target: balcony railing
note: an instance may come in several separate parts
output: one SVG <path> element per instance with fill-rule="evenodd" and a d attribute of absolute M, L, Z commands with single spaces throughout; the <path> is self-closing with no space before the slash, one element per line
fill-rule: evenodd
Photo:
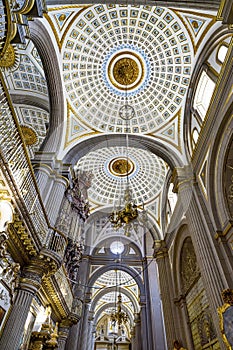
<path fill-rule="evenodd" d="M 48 220 L 46 212 L 41 199 L 40 194 L 28 154 L 26 146 L 24 142 L 22 133 L 16 117 L 1 71 L 0 73 L 0 166 L 14 196 L 17 204 L 31 232 L 33 239 L 39 250 L 43 247 L 47 250 L 49 249 L 62 259 L 66 245 L 66 238 L 60 233 L 50 229 L 50 224 Z"/>
<path fill-rule="evenodd" d="M 10 37 L 10 29 L 11 21 L 8 19 L 10 19 L 10 15 L 9 2 L 6 0 L 0 0 L 0 59 L 4 55 L 6 50 L 9 43 Z"/>

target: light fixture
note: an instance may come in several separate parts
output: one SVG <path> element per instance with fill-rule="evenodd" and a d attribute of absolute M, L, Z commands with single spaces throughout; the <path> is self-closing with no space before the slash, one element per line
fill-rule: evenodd
<path fill-rule="evenodd" d="M 128 321 L 128 317 L 127 313 L 123 312 L 122 309 L 122 297 L 120 291 L 117 296 L 117 292 L 118 286 L 117 269 L 116 272 L 116 284 L 115 303 L 115 312 L 112 312 L 110 316 L 111 322 L 114 327 L 115 327 L 117 322 L 118 326 L 118 329 L 121 329 L 121 326 L 124 322 L 124 324 Z M 119 276 L 119 285 L 121 285 L 121 281 Z M 117 297 L 117 302 L 116 300 Z"/>
<path fill-rule="evenodd" d="M 126 187 L 124 193 L 124 202 L 123 206 L 117 210 L 115 210 L 110 214 L 109 219 L 114 228 L 117 229 L 124 227 L 124 231 L 126 236 L 130 236 L 131 223 L 138 217 L 138 208 L 133 198 L 132 193 L 130 189 L 129 182 L 129 174 L 130 176 L 132 166 L 128 156 L 128 123 L 136 114 L 134 108 L 129 104 L 128 100 L 127 89 L 127 85 L 129 82 L 129 78 L 132 74 L 131 62 L 125 59 L 117 72 L 117 76 L 124 82 L 125 90 L 125 104 L 119 108 L 119 117 L 126 121 L 126 157 L 121 159 L 121 169 L 125 168 L 124 169 L 124 176 L 126 173 Z"/>

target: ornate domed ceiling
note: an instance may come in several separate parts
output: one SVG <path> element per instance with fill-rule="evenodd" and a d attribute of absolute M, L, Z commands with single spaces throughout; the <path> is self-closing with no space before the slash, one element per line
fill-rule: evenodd
<path fill-rule="evenodd" d="M 119 107 L 124 104 L 126 92 L 130 103 L 136 111 L 135 117 L 129 122 L 128 131 L 134 133 L 150 133 L 154 131 L 173 117 L 181 107 L 190 79 L 193 55 L 193 49 L 189 35 L 185 27 L 174 12 L 164 8 L 145 6 L 107 5 L 97 5 L 84 9 L 78 16 L 73 17 L 73 21 L 66 35 L 62 49 L 63 63 L 63 77 L 69 103 L 82 122 L 100 132 L 124 132 L 126 128 L 124 121 L 119 117 Z M 64 14 L 56 19 L 64 22 L 68 14 Z"/>
<path fill-rule="evenodd" d="M 130 188 L 132 192 L 133 198 L 138 204 L 147 203 L 153 200 L 161 190 L 163 185 L 167 170 L 166 164 L 163 160 L 152 153 L 146 150 L 134 148 L 127 148 L 123 146 L 121 147 L 112 147 L 95 150 L 89 153 L 80 160 L 77 164 L 78 169 L 90 172 L 93 174 L 92 185 L 88 191 L 88 197 L 91 202 L 96 204 L 107 205 L 117 204 L 120 200 L 124 198 L 124 193 L 127 183 L 127 171 Z"/>

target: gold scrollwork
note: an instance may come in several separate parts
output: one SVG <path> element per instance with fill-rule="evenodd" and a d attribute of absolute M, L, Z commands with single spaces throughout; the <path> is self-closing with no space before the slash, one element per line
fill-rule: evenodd
<path fill-rule="evenodd" d="M 15 51 L 15 50 L 13 46 L 12 45 L 8 45 L 8 46 L 3 57 L 0 60 L 0 67 L 7 68 L 9 68 L 13 66 L 15 62 L 15 56 L 16 58 Z"/>

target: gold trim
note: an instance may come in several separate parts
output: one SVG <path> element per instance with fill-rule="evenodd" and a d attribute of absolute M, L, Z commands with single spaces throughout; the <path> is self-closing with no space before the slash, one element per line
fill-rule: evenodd
<path fill-rule="evenodd" d="M 119 89 L 122 90 L 128 91 L 134 89 L 139 86 L 144 78 L 145 72 L 143 62 L 140 56 L 133 52 L 127 51 L 122 51 L 117 54 L 113 56 L 109 64 L 108 69 L 108 75 L 109 79 L 114 86 Z M 127 81 L 122 84 L 118 81 L 119 77 L 115 74 L 114 73 L 114 69 L 117 63 L 125 59 L 125 60 L 129 60 L 134 62 L 137 64 L 135 60 L 132 58 L 128 57 L 124 57 L 124 54 L 125 55 L 132 55 L 132 57 L 137 57 L 135 58 L 139 61 L 141 68 L 141 76 L 138 82 L 132 86 L 131 85 L 135 82 L 129 82 Z M 111 72 L 112 65 L 114 60 L 121 56 L 123 56 L 122 58 L 115 62 L 113 69 L 113 76 L 115 80 L 116 81 L 113 80 Z M 135 80 L 136 82 L 139 74 L 139 67 L 138 69 L 138 73 Z M 126 77 L 127 80 L 127 73 L 128 72 L 122 74 Z M 124 85 L 126 87 L 124 87 L 120 85 Z"/>
<path fill-rule="evenodd" d="M 226 337 L 224 329 L 224 322 L 223 315 L 226 311 L 228 308 L 233 307 L 232 305 L 226 303 L 217 309 L 219 317 L 220 328 L 223 340 L 226 345 L 227 349 L 227 350 L 231 350 L 232 348 Z"/>
<path fill-rule="evenodd" d="M 49 7 L 48 12 L 52 12 L 66 9 L 75 8 L 73 9 L 78 8 L 85 9 L 93 6 L 91 5 L 61 5 L 61 6 L 50 8 Z"/>
<path fill-rule="evenodd" d="M 26 14 L 33 8 L 35 1 L 36 0 L 24 0 L 23 6 L 17 10 L 17 9 L 13 11 L 15 13 L 20 15 L 25 14 Z"/>
<path fill-rule="evenodd" d="M 111 160 L 108 165 L 108 168 L 111 174 L 115 176 L 122 177 L 132 174 L 135 169 L 135 165 L 133 161 L 131 159 L 121 156 L 123 157 L 116 157 Z"/>
<path fill-rule="evenodd" d="M 79 116 L 68 101 L 67 99 L 67 117 L 66 130 L 65 141 L 64 150 L 70 145 L 74 142 L 88 136 L 92 135 L 105 134 L 103 133 L 102 133 L 93 128 L 80 118 Z M 70 113 L 71 111 L 80 122 L 82 124 L 86 126 L 90 131 L 86 130 L 87 132 L 86 133 L 76 137 L 70 141 L 69 140 L 69 133 L 71 125 L 70 124 L 70 120 L 71 118 Z"/>
<path fill-rule="evenodd" d="M 173 10 L 179 18 L 188 32 L 190 38 L 193 46 L 194 53 L 195 55 L 197 51 L 206 34 L 214 23 L 216 22 L 216 17 L 214 16 L 202 13 L 194 12 L 186 10 L 176 11 L 178 10 L 173 9 Z M 193 38 L 193 35 L 189 27 L 185 21 L 180 13 L 185 13 L 197 16 L 197 17 L 199 16 L 209 18 L 209 19 L 212 18 L 212 19 L 203 31 L 203 32 L 196 44 Z"/>
<path fill-rule="evenodd" d="M 216 17 L 218 21 L 222 21 L 223 19 L 223 15 L 222 17 L 223 10 L 225 6 L 226 0 L 221 0 L 220 5 L 218 10 L 217 15 Z"/>
<path fill-rule="evenodd" d="M 145 134 L 146 135 L 154 138 L 158 138 L 166 142 L 171 145 L 175 148 L 182 154 L 181 140 L 180 138 L 181 120 L 181 116 L 182 108 L 180 108 L 180 109 L 176 114 L 176 115 L 172 117 L 169 121 L 158 129 L 151 133 Z M 164 129 L 171 124 L 172 121 L 175 121 L 176 117 L 178 120 L 178 145 L 174 142 L 168 140 L 167 138 L 160 135 L 157 135 L 157 133 L 162 131 Z"/>
<path fill-rule="evenodd" d="M 91 6 L 90 4 L 89 6 L 88 6 L 84 8 L 82 6 L 81 10 L 78 11 L 70 21 L 69 24 L 66 29 L 65 29 L 63 34 L 60 39 L 56 29 L 54 23 L 52 19 L 49 15 L 45 13 L 44 16 L 48 22 L 53 32 L 59 48 L 60 53 L 68 31 L 70 30 L 70 28 L 75 20 L 77 19 L 82 12 Z M 69 9 L 72 6 L 66 6 L 68 7 L 63 7 Z M 76 7 L 79 8 L 81 7 Z"/>
<path fill-rule="evenodd" d="M 10 3 L 8 0 L 5 0 L 4 3 L 6 9 L 7 19 L 7 33 L 5 42 L 0 54 L 1 59 L 4 56 L 7 49 L 9 45 L 11 40 L 12 40 L 14 36 L 12 36 L 12 22 L 11 18 Z"/>

